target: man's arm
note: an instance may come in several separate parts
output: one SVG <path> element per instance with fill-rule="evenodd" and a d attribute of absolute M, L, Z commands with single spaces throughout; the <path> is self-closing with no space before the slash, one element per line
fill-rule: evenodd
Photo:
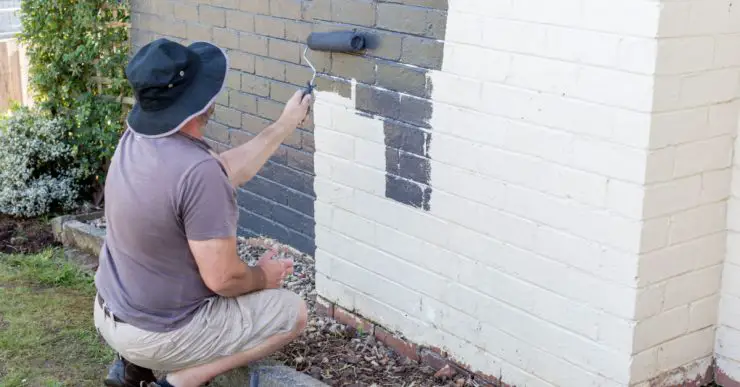
<path fill-rule="evenodd" d="M 241 146 L 231 149 L 220 154 L 221 159 L 228 171 L 231 184 L 235 187 L 242 185 L 254 177 L 280 145 L 293 131 L 305 119 L 310 101 L 310 95 L 303 97 L 299 89 L 287 103 L 282 115 L 276 122 L 265 129 L 254 138 Z"/>
<path fill-rule="evenodd" d="M 250 267 L 238 258 L 236 247 L 236 237 L 213 239 L 202 241 L 188 240 L 189 245 L 199 269 L 200 274 L 207 287 L 215 293 L 224 297 L 234 297 L 260 290 L 265 289 L 267 285 L 264 271 L 259 267 Z"/>

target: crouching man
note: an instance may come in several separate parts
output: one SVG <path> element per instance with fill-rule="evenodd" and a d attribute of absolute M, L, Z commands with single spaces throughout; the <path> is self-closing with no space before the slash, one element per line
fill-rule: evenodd
<path fill-rule="evenodd" d="M 280 118 L 249 142 L 220 154 L 214 153 L 203 139 L 204 128 L 214 110 L 216 97 L 223 87 L 228 67 L 226 53 L 212 44 L 200 42 L 187 46 L 160 38 L 139 50 L 126 68 L 126 75 L 134 90 L 137 102 L 127 119 L 128 127 L 115 150 L 105 183 L 106 239 L 100 254 L 100 263 L 95 280 L 98 293 L 94 302 L 94 322 L 101 336 L 121 357 L 123 386 L 190 387 L 203 385 L 218 375 L 269 355 L 297 337 L 306 326 L 307 312 L 305 302 L 295 294 L 280 287 L 284 277 L 292 272 L 292 261 L 262 259 L 256 267 L 248 267 L 237 256 L 236 236 L 238 212 L 235 188 L 253 177 L 284 140 L 305 119 L 311 98 L 298 91 L 287 104 Z M 164 371 L 167 376 L 155 381 L 152 370 Z"/>

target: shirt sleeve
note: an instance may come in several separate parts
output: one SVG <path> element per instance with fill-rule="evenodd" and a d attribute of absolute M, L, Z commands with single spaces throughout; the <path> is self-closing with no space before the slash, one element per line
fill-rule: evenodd
<path fill-rule="evenodd" d="M 182 221 L 187 239 L 199 241 L 211 239 L 231 237 L 236 235 L 237 228 L 238 210 L 236 202 L 235 191 L 217 161 L 213 159 L 204 161 L 194 166 L 185 176 L 181 185 L 181 197 L 180 206 Z"/>

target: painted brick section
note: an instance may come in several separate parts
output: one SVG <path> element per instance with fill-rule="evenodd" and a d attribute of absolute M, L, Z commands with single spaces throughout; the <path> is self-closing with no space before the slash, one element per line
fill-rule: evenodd
<path fill-rule="evenodd" d="M 583 1 L 549 2 L 451 1 L 441 8 L 401 1 L 377 2 L 376 27 L 403 35 L 398 46 L 389 39 L 386 52 L 368 50 L 377 72 L 353 71 L 363 65 L 331 67 L 332 75 L 355 79 L 349 94 L 321 93 L 316 106 L 316 179 L 317 261 L 322 263 L 319 292 L 342 307 L 359 312 L 389 330 L 399 330 L 413 342 L 443 348 L 464 363 L 516 385 L 675 385 L 703 378 L 710 365 L 722 258 L 729 160 L 735 123 L 726 118 L 734 112 L 717 103 L 728 95 L 710 75 L 696 75 L 700 64 L 676 73 L 675 53 L 706 52 L 707 46 L 692 41 L 692 50 L 672 48 L 659 32 L 675 20 L 675 4 L 655 2 L 600 3 L 601 9 Z M 438 14 L 446 14 L 445 30 L 432 27 Z M 733 72 L 722 71 L 724 81 L 736 86 Z M 402 184 L 421 182 L 424 189 L 414 192 Z M 428 168 L 415 168 L 417 158 L 429 158 Z M 690 89 L 671 106 L 677 90 Z M 705 91 L 711 95 L 703 103 L 696 94 Z M 388 176 L 399 181 L 389 193 Z M 704 10 L 698 14 L 681 20 L 704 18 Z"/>
<path fill-rule="evenodd" d="M 651 129 L 643 215 L 657 226 L 644 231 L 642 252 L 638 265 L 638 281 L 643 298 L 638 298 L 638 317 L 634 341 L 633 381 L 659 380 L 677 372 L 687 381 L 703 378 L 715 351 L 715 333 L 719 355 L 726 355 L 723 349 L 724 340 L 732 342 L 722 325 L 717 329 L 724 259 L 726 274 L 732 258 L 726 247 L 727 226 L 733 222 L 727 200 L 730 195 L 733 147 L 740 111 L 738 87 L 724 87 L 739 80 L 740 67 L 717 59 L 715 40 L 722 41 L 740 32 L 740 26 L 729 21 L 739 15 L 725 0 L 710 0 L 687 8 L 666 2 L 656 43 L 657 51 L 653 125 Z M 670 90 L 681 90 L 676 95 Z"/>

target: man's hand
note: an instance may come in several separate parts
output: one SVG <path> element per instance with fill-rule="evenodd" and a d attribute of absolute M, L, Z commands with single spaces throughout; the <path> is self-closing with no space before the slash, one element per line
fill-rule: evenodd
<path fill-rule="evenodd" d="M 298 90 L 287 103 L 279 119 L 273 124 L 264 129 L 253 139 L 244 144 L 226 151 L 221 154 L 222 161 L 229 173 L 229 179 L 234 187 L 240 186 L 255 176 L 257 173 L 274 153 L 280 145 L 305 119 L 312 99 L 310 93 L 303 98 L 303 90 Z"/>
<path fill-rule="evenodd" d="M 283 259 L 275 260 L 272 259 L 273 254 L 268 253 L 262 256 L 259 260 L 257 265 L 262 269 L 265 275 L 265 288 L 268 289 L 280 288 L 285 277 L 293 272 L 293 264 L 292 260 L 287 260 Z"/>
<path fill-rule="evenodd" d="M 308 93 L 304 98 L 302 90 L 298 90 L 287 102 L 285 107 L 278 122 L 292 129 L 298 127 L 306 118 L 312 97 Z"/>

